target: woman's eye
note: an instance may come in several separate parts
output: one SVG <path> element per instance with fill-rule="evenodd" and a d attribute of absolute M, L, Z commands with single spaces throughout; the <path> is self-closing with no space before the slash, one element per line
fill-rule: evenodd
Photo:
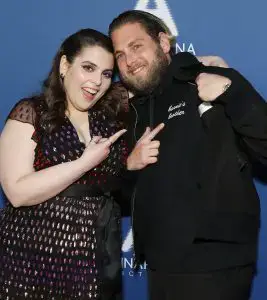
<path fill-rule="evenodd" d="M 105 72 L 103 73 L 104 77 L 105 77 L 109 79 L 112 78 L 112 73 L 110 72 Z"/>
<path fill-rule="evenodd" d="M 86 65 L 84 65 L 83 68 L 84 69 L 87 71 L 92 72 L 94 70 L 92 66 Z"/>

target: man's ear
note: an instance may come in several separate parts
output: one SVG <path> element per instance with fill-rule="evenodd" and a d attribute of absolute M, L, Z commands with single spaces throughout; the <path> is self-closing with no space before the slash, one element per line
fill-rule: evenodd
<path fill-rule="evenodd" d="M 171 48 L 169 35 L 163 32 L 160 32 L 158 36 L 159 38 L 160 45 L 162 49 L 165 54 L 169 54 Z"/>
<path fill-rule="evenodd" d="M 63 55 L 60 60 L 59 72 L 62 77 L 66 77 L 65 76 L 69 68 L 69 61 L 68 63 L 66 55 Z"/>

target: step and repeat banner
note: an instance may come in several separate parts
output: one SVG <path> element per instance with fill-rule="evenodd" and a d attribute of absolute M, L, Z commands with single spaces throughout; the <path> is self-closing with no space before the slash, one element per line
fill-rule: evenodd
<path fill-rule="evenodd" d="M 151 1 L 147 0 L 59 0 L 55 1 L 29 0 L 25 1 L 3 0 L 0 5 L 0 92 L 1 96 L 0 105 L 0 129 L 2 129 L 6 116 L 13 105 L 21 98 L 39 91 L 41 83 L 50 68 L 51 61 L 57 49 L 66 36 L 82 28 L 90 27 L 107 33 L 108 25 L 120 12 L 130 9 L 141 9 L 155 14 L 163 19 L 177 38 L 176 51 L 187 51 L 197 55 L 220 55 L 233 67 L 237 69 L 250 80 L 259 92 L 267 99 L 267 39 L 266 35 L 267 25 L 267 0 L 244 1 L 238 0 L 227 0 L 214 2 L 213 0 L 192 1 L 160 0 Z M 136 274 L 133 270 L 132 243 L 132 234 L 129 218 L 124 218 L 123 223 L 122 268 L 123 268 L 125 300 L 147 300 L 146 271 L 147 266 L 143 265 Z M 252 300 L 263 300 L 267 298 L 267 187 L 263 181 L 256 180 L 257 188 L 261 198 L 262 214 L 262 224 L 259 253 L 258 274 L 254 284 Z M 0 207 L 4 206 L 4 195 L 0 196 Z"/>

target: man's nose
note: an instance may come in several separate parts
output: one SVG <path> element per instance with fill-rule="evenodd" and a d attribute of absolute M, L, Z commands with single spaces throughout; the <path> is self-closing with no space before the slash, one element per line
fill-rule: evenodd
<path fill-rule="evenodd" d="M 126 55 L 126 62 L 127 66 L 131 66 L 135 61 L 136 60 L 136 56 L 130 53 Z"/>

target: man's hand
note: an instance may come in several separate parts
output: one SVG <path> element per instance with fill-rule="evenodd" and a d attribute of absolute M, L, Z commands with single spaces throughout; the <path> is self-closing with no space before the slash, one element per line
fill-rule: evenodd
<path fill-rule="evenodd" d="M 157 157 L 159 153 L 159 149 L 160 143 L 158 140 L 153 140 L 158 133 L 164 128 L 164 124 L 162 123 L 152 130 L 148 127 L 147 126 L 146 130 L 142 136 L 137 142 L 135 147 L 129 156 L 127 160 L 127 169 L 130 170 L 140 170 L 147 166 L 148 164 L 152 164 L 157 162 Z"/>
<path fill-rule="evenodd" d="M 222 94 L 229 88 L 231 84 L 231 80 L 225 77 L 219 75 L 213 74 L 202 73 L 196 78 L 196 82 L 198 89 L 198 94 L 201 100 L 208 102 L 214 101 L 217 98 Z"/>
<path fill-rule="evenodd" d="M 230 67 L 228 65 L 221 57 L 217 56 L 197 56 L 197 59 L 206 66 L 212 66 L 226 68 Z"/>

